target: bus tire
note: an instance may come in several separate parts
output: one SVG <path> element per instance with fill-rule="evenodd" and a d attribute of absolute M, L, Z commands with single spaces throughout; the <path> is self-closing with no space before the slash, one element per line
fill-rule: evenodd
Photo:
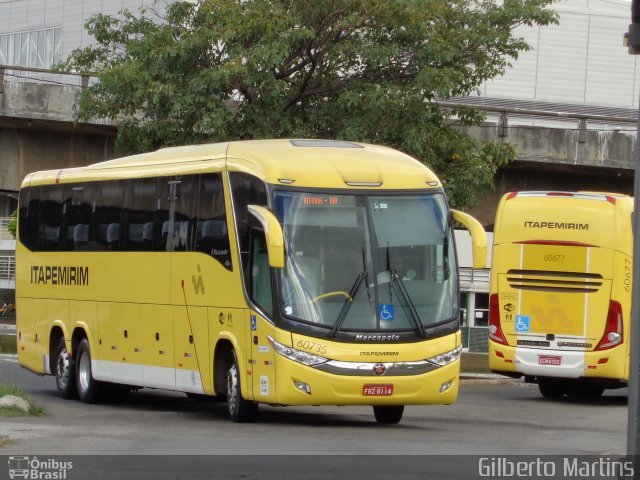
<path fill-rule="evenodd" d="M 60 337 L 56 350 L 55 357 L 54 373 L 56 381 L 57 390 L 61 397 L 67 399 L 76 398 L 77 396 L 75 368 L 74 360 L 68 352 L 64 337 Z"/>
<path fill-rule="evenodd" d="M 258 404 L 255 402 L 246 400 L 242 397 L 238 363 L 235 352 L 233 352 L 233 360 L 226 374 L 226 392 L 228 409 L 230 418 L 233 422 L 240 423 L 247 423 L 252 422 L 257 418 Z"/>
<path fill-rule="evenodd" d="M 373 410 L 375 418 L 378 423 L 385 424 L 398 424 L 402 418 L 404 410 L 404 406 L 373 406 Z"/>
<path fill-rule="evenodd" d="M 540 392 L 543 397 L 548 398 L 559 398 L 563 396 L 566 392 L 564 387 L 561 382 L 553 380 L 546 380 L 540 379 L 538 382 L 538 387 Z"/>
<path fill-rule="evenodd" d="M 581 394 L 581 395 L 590 398 L 597 398 L 602 396 L 604 392 L 605 389 L 596 385 L 588 385 L 583 387 Z"/>
<path fill-rule="evenodd" d="M 585 383 L 577 383 L 570 388 L 567 393 L 569 395 L 579 397 L 593 398 L 597 398 L 601 396 L 604 392 L 604 388 L 599 386 L 595 384 Z"/>
<path fill-rule="evenodd" d="M 104 383 L 94 379 L 92 373 L 90 347 L 87 338 L 83 338 L 78 345 L 76 357 L 76 381 L 78 396 L 81 401 L 85 403 L 96 403 L 102 400 L 105 387 Z"/>

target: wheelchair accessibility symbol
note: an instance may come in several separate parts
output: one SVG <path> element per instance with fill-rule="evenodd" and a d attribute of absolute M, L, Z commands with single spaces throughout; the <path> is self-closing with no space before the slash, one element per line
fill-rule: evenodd
<path fill-rule="evenodd" d="M 387 321 L 391 321 L 395 319 L 394 310 L 394 305 L 390 304 L 381 304 L 379 308 L 379 316 L 381 320 Z"/>
<path fill-rule="evenodd" d="M 526 315 L 516 315 L 515 320 L 515 331 L 518 333 L 530 332 L 530 316 Z"/>

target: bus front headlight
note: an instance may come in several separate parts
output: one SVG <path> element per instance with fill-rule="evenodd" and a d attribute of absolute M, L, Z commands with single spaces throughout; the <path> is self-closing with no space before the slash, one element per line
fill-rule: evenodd
<path fill-rule="evenodd" d="M 277 353 L 291 360 L 309 366 L 315 366 L 327 362 L 327 358 L 316 355 L 290 347 L 288 347 L 276 341 L 271 337 L 267 335 L 269 341 Z"/>
<path fill-rule="evenodd" d="M 458 346 L 452 350 L 435 356 L 427 359 L 427 361 L 436 364 L 440 366 L 444 366 L 453 362 L 459 359 L 462 351 L 462 346 Z"/>

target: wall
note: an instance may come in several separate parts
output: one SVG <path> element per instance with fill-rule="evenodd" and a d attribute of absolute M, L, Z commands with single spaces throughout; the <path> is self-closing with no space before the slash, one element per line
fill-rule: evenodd
<path fill-rule="evenodd" d="M 35 130 L 28 128 L 23 129 L 0 127 L 0 190 L 18 190 L 23 178 L 29 173 L 38 170 L 58 169 L 84 165 L 113 158 L 113 137 L 82 132 L 70 132 Z M 0 212 L 1 217 L 9 212 Z"/>

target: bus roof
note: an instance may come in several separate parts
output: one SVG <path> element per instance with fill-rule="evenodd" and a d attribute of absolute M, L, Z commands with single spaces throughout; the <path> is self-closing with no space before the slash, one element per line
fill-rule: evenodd
<path fill-rule="evenodd" d="M 22 186 L 56 183 L 67 183 L 137 177 L 148 177 L 219 171 L 241 171 L 252 174 L 271 184 L 291 184 L 296 186 L 329 188 L 362 187 L 379 187 L 385 189 L 419 189 L 441 187 L 441 183 L 432 171 L 408 155 L 387 147 L 344 141 L 322 140 L 253 140 L 164 148 L 153 152 L 130 156 L 81 167 L 35 172 L 25 178 Z"/>
<path fill-rule="evenodd" d="M 503 196 L 497 209 L 494 230 L 494 244 L 517 243 L 530 243 L 569 244 L 602 247 L 628 252 L 632 250 L 631 233 L 631 226 L 633 207 L 633 197 L 615 193 L 552 191 L 522 191 L 508 193 Z"/>

